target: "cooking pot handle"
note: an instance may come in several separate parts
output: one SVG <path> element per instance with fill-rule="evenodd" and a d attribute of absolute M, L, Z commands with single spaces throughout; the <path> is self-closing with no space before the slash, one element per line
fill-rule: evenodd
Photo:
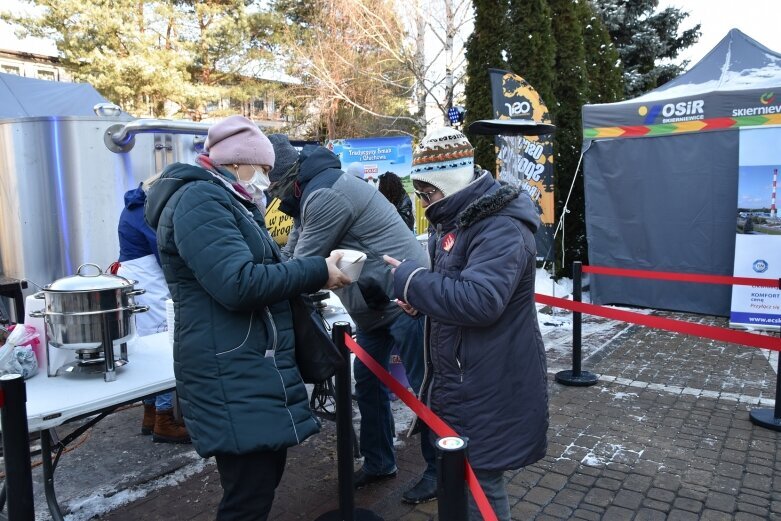
<path fill-rule="evenodd" d="M 149 310 L 149 306 L 133 306 L 128 308 L 128 311 L 132 314 L 144 312 L 146 312 Z"/>
<path fill-rule="evenodd" d="M 31 311 L 29 314 L 30 317 L 35 318 L 45 318 L 45 313 L 42 311 Z"/>
<path fill-rule="evenodd" d="M 146 293 L 146 289 L 139 288 L 127 292 L 126 295 L 129 296 L 134 296 L 141 295 L 145 293 Z"/>
<path fill-rule="evenodd" d="M 40 291 L 33 294 L 33 298 L 38 299 L 45 299 L 45 293 L 42 291 Z"/>
<path fill-rule="evenodd" d="M 98 276 L 103 274 L 103 270 L 102 269 L 99 265 L 92 263 L 87 263 L 80 265 L 78 269 L 77 270 L 77 274 L 81 276 Z M 97 269 L 98 273 L 94 275 L 85 275 L 81 273 L 82 269 L 83 268 L 88 266 L 91 266 Z"/>

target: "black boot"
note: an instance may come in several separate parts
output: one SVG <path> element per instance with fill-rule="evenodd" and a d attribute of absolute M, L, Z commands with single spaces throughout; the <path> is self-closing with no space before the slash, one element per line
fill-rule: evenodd
<path fill-rule="evenodd" d="M 437 499 L 437 484 L 436 480 L 428 478 L 424 476 L 410 489 L 403 493 L 402 500 L 407 503 L 416 504 L 431 501 Z"/>

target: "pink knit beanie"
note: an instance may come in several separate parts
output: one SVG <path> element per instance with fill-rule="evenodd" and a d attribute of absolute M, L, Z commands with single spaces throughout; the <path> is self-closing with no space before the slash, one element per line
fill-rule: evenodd
<path fill-rule="evenodd" d="M 220 165 L 227 165 L 238 164 L 274 166 L 275 158 L 273 147 L 270 141 L 252 121 L 242 116 L 233 115 L 213 125 L 209 129 L 204 148 L 213 162 Z"/>

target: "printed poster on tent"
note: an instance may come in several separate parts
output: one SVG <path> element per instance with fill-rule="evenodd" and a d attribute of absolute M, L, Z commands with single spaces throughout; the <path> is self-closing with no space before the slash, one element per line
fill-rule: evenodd
<path fill-rule="evenodd" d="M 496 136 L 497 158 L 497 175 L 499 179 L 520 187 L 528 192 L 540 213 L 541 225 L 535 236 L 538 255 L 538 259 L 553 259 L 553 240 L 555 217 L 553 167 L 553 135 L 543 135 L 541 136 Z M 511 72 L 497 69 L 490 69 L 493 113 L 495 119 L 530 119 L 543 123 L 551 123 L 547 107 L 535 89 L 521 77 Z M 491 165 L 480 165 L 490 170 Z"/>
<path fill-rule="evenodd" d="M 739 152 L 738 199 L 737 203 L 734 277 L 744 277 L 781 279 L 781 224 L 776 205 L 776 193 L 781 162 L 781 127 L 768 128 L 742 129 L 740 133 Z M 730 321 L 731 326 L 773 330 L 778 331 L 781 326 L 781 290 L 772 288 L 733 285 Z"/>
<path fill-rule="evenodd" d="M 390 171 L 402 178 L 410 176 L 412 161 L 412 142 L 410 136 L 396 136 L 392 137 L 384 137 L 337 139 L 329 141 L 326 146 L 338 156 L 342 164 L 342 169 L 346 171 L 353 164 L 361 169 L 366 180 L 376 183 L 381 174 Z"/>

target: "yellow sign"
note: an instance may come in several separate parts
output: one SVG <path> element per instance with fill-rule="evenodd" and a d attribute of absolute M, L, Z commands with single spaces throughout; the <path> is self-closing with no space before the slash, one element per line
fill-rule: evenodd
<path fill-rule="evenodd" d="M 280 199 L 274 199 L 267 207 L 265 215 L 265 222 L 269 233 L 274 240 L 280 247 L 287 243 L 288 237 L 293 228 L 294 224 L 293 218 L 284 213 L 279 209 L 280 203 Z"/>

